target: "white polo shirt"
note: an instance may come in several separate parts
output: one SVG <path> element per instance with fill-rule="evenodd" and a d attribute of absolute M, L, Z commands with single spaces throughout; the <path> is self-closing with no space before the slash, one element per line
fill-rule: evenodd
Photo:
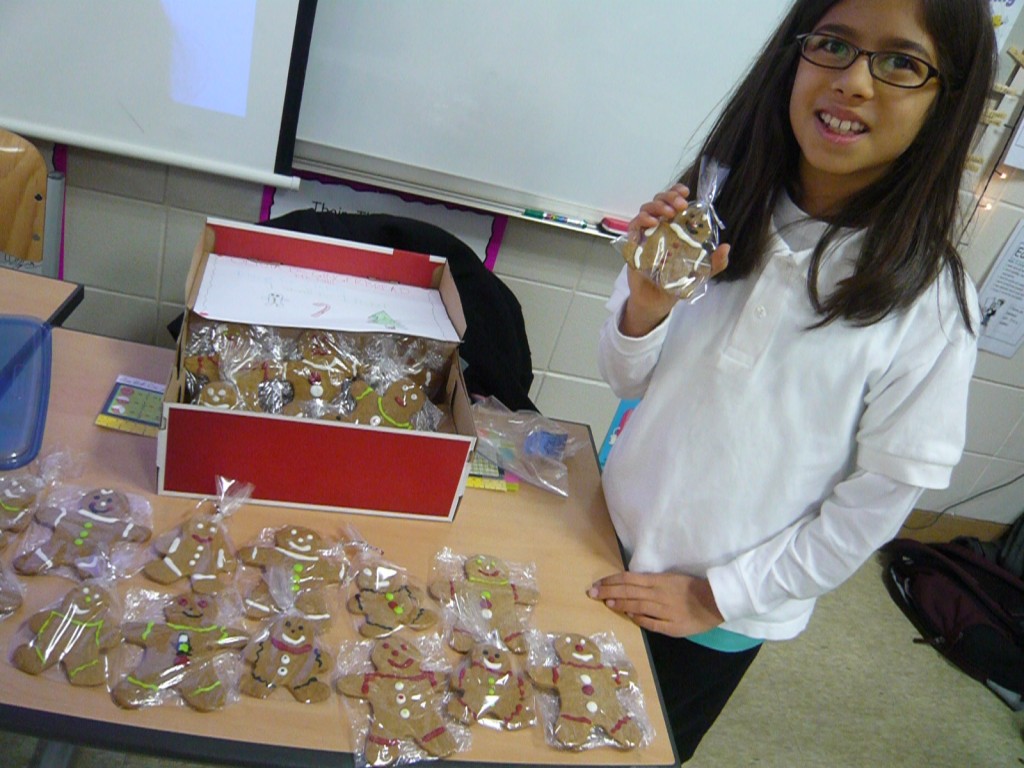
<path fill-rule="evenodd" d="M 617 326 L 628 291 L 625 269 L 616 282 L 599 345 L 602 374 L 620 398 L 643 398 L 614 444 L 603 474 L 604 493 L 619 537 L 630 556 L 629 570 L 644 572 L 672 571 L 709 578 L 726 629 L 756 638 L 787 639 L 805 628 L 817 597 L 847 579 L 880 545 L 894 536 L 923 488 L 945 488 L 963 449 L 967 394 L 976 356 L 976 341 L 962 323 L 951 278 L 947 272 L 908 309 L 865 328 L 839 321 L 815 330 L 805 330 L 817 320 L 805 290 L 810 253 L 826 225 L 806 217 L 787 197 L 776 211 L 768 258 L 761 274 L 736 282 L 714 284 L 696 304 L 677 304 L 666 321 L 642 338 L 623 337 Z M 849 275 L 863 236 L 850 231 L 823 261 L 819 282 L 824 297 L 841 278 Z M 968 283 L 968 303 L 976 313 L 977 295 Z"/>

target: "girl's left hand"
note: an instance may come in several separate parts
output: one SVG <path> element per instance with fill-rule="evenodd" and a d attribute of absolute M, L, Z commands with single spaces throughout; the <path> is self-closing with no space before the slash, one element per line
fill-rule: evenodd
<path fill-rule="evenodd" d="M 710 585 L 707 580 L 676 573 L 645 573 L 624 572 L 605 577 L 595 582 L 587 592 L 591 598 L 603 601 L 607 607 L 629 618 L 642 628 L 673 637 L 683 637 L 701 633 L 721 624 L 724 620 L 717 607 Z"/>

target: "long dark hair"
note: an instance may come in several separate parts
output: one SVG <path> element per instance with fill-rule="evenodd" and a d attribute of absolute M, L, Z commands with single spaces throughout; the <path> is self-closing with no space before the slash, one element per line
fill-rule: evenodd
<path fill-rule="evenodd" d="M 954 244 L 960 213 L 958 192 L 964 167 L 992 85 L 996 64 L 996 49 L 989 0 L 921 0 L 926 28 L 935 42 L 942 81 L 930 114 L 910 147 L 895 161 L 889 173 L 850 198 L 829 218 L 829 226 L 810 259 L 808 291 L 822 326 L 840 318 L 857 325 L 870 325 L 913 303 L 947 267 L 951 270 L 962 317 L 972 331 L 966 295 L 964 267 Z M 836 0 L 797 0 L 726 104 L 696 157 L 713 156 L 731 170 L 714 206 L 727 227 L 723 239 L 731 244 L 730 265 L 717 279 L 738 280 L 757 270 L 766 252 L 772 212 L 781 193 L 798 188 L 799 149 L 789 122 L 789 98 L 800 56 L 795 36 L 811 31 Z M 823 255 L 844 226 L 866 230 L 854 273 L 825 298 L 818 295 L 817 278 Z M 693 162 L 680 179 L 695 191 L 699 162 Z"/>

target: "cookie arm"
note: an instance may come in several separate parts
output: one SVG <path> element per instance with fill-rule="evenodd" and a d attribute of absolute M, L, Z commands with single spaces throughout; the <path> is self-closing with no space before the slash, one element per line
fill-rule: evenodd
<path fill-rule="evenodd" d="M 243 564 L 254 566 L 263 566 L 267 564 L 268 560 L 268 548 L 258 546 L 254 546 L 245 550 L 239 552 L 238 557 Z"/>
<path fill-rule="evenodd" d="M 368 676 L 364 674 L 354 674 L 350 675 L 345 675 L 338 679 L 337 684 L 338 691 L 343 694 L 350 697 L 363 699 L 368 698 L 368 694 L 367 685 L 369 681 Z"/>
<path fill-rule="evenodd" d="M 534 666 L 526 670 L 529 676 L 537 686 L 544 688 L 551 689 L 556 687 L 559 675 L 558 672 L 558 667 Z"/>

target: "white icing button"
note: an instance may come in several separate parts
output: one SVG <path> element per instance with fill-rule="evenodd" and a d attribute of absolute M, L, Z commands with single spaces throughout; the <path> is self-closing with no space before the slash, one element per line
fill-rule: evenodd
<path fill-rule="evenodd" d="M 400 691 L 404 689 L 404 683 L 399 681 L 395 683 L 395 689 Z"/>
<path fill-rule="evenodd" d="M 196 551 L 199 552 L 203 551 L 204 547 L 204 546 L 200 544 L 196 546 Z"/>
<path fill-rule="evenodd" d="M 283 654 L 280 659 L 283 665 L 284 664 L 289 664 L 291 659 L 289 655 L 287 654 Z"/>
<path fill-rule="evenodd" d="M 486 609 L 482 611 L 482 614 L 483 618 L 488 619 L 488 620 L 492 618 L 493 614 L 491 610 L 487 609 Z"/>
<path fill-rule="evenodd" d="M 405 694 L 399 693 L 396 697 L 396 703 L 400 704 L 404 704 L 405 703 L 407 698 Z"/>
<path fill-rule="evenodd" d="M 404 719 L 408 719 L 411 715 L 410 709 L 404 708 L 400 710 L 400 716 Z"/>
<path fill-rule="evenodd" d="M 279 676 L 286 676 L 288 673 L 288 668 L 284 666 L 282 666 L 278 668 L 277 673 Z"/>
<path fill-rule="evenodd" d="M 593 701 L 589 701 L 586 705 L 586 710 L 592 714 L 597 712 L 599 708 L 597 704 Z"/>
<path fill-rule="evenodd" d="M 588 674 L 583 674 L 580 678 L 581 683 L 585 685 L 589 685 L 592 683 L 592 679 Z"/>

